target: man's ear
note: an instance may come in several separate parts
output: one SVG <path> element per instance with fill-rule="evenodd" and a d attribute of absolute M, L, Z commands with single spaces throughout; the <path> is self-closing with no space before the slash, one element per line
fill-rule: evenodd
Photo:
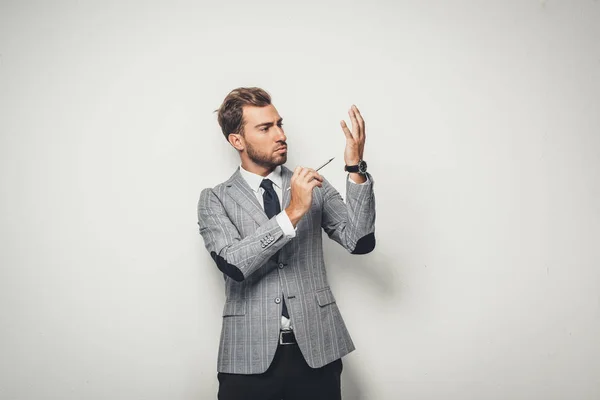
<path fill-rule="evenodd" d="M 245 144 L 242 135 L 233 133 L 228 134 L 228 140 L 231 145 L 239 151 L 243 151 L 245 148 Z"/>

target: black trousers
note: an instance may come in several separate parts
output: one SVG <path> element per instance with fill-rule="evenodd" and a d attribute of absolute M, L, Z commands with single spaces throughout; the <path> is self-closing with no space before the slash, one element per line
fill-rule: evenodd
<path fill-rule="evenodd" d="M 308 366 L 297 344 L 278 346 L 273 362 L 265 373 L 249 375 L 218 373 L 219 387 L 218 400 L 341 400 L 341 375 L 343 368 L 341 358 L 320 368 L 314 369 Z"/>

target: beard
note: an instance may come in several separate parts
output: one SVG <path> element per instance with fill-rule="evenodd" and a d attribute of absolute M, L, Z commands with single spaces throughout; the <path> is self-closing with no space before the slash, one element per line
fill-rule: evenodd
<path fill-rule="evenodd" d="M 270 169 L 283 164 L 287 161 L 287 153 L 281 154 L 273 152 L 269 154 L 270 153 L 263 152 L 248 143 L 246 143 L 247 154 L 251 161 L 256 164 L 263 167 Z"/>

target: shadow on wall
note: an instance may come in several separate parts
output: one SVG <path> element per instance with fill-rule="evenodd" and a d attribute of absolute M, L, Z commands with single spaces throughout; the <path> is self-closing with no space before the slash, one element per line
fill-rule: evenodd
<path fill-rule="evenodd" d="M 386 304 L 396 300 L 401 291 L 399 286 L 402 261 L 387 255 L 392 252 L 386 248 L 385 243 L 379 240 L 373 252 L 362 256 L 351 255 L 340 245 L 324 236 L 323 243 L 323 249 L 327 271 L 328 280 L 339 282 L 334 286 L 345 286 L 338 283 L 351 281 L 361 287 L 360 296 L 369 300 Z M 357 360 L 351 356 L 344 363 L 344 369 L 342 375 L 342 399 L 347 400 L 367 400 L 365 392 L 365 371 L 368 371 L 368 366 L 361 366 L 356 364 Z M 342 304 L 342 314 L 349 306 Z"/>
<path fill-rule="evenodd" d="M 345 400 L 364 400 L 361 388 L 361 384 L 357 374 L 359 372 L 351 365 L 347 365 L 350 363 L 344 363 L 344 367 L 342 375 L 342 398 Z"/>
<path fill-rule="evenodd" d="M 375 296 L 380 300 L 388 300 L 394 297 L 398 294 L 397 277 L 401 269 L 402 260 L 394 259 L 386 255 L 390 252 L 386 251 L 378 237 L 376 237 L 378 242 L 373 252 L 365 255 L 351 255 L 337 243 L 328 239 L 325 235 L 323 247 L 328 278 L 333 281 L 345 280 L 349 279 L 356 282 L 361 282 L 361 286 L 368 292 L 368 296 Z"/>
<path fill-rule="evenodd" d="M 337 281 L 336 286 L 345 286 L 338 283 L 351 281 L 356 285 L 361 285 L 360 295 L 369 302 L 385 304 L 394 303 L 390 301 L 399 295 L 400 290 L 398 277 L 401 271 L 402 261 L 387 255 L 392 252 L 385 249 L 385 244 L 379 242 L 373 252 L 363 256 L 351 255 L 337 243 L 324 237 L 324 250 L 328 272 L 328 278 L 332 281 Z M 344 367 L 342 375 L 342 399 L 347 400 L 367 400 L 365 392 L 365 373 L 369 370 L 357 364 L 357 359 L 351 357 L 344 362 Z M 349 312 L 349 305 L 342 305 L 344 312 Z"/>

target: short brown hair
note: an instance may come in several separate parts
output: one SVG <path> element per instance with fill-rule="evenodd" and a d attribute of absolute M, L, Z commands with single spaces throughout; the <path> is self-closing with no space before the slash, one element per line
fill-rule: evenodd
<path fill-rule="evenodd" d="M 231 133 L 239 134 L 243 134 L 243 106 L 254 106 L 263 107 L 271 104 L 271 97 L 265 90 L 255 87 L 241 87 L 231 91 L 226 97 L 222 104 L 216 112 L 218 112 L 218 122 L 227 141 L 228 137 Z"/>

